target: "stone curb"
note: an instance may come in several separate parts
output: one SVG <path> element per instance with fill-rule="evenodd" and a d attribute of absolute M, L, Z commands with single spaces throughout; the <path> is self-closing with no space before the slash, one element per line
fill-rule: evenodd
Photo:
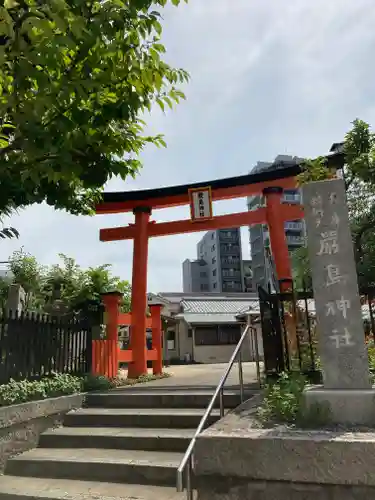
<path fill-rule="evenodd" d="M 243 423 L 234 418 L 232 422 L 228 421 L 225 430 L 223 423 L 228 417 L 226 417 L 216 425 L 222 425 L 222 429 L 210 428 L 198 437 L 194 454 L 195 460 L 194 468 L 196 476 L 218 475 L 262 481 L 284 481 L 317 484 L 368 485 L 375 486 L 375 432 L 361 433 L 341 432 L 297 431 L 291 430 L 281 431 L 269 429 L 245 429 Z"/>
<path fill-rule="evenodd" d="M 0 429 L 2 429 L 38 418 L 66 412 L 74 408 L 81 407 L 87 393 L 76 393 L 78 394 L 67 395 L 51 398 L 36 401 L 32 401 L 0 408 Z"/>
<path fill-rule="evenodd" d="M 48 429 L 53 428 L 62 424 L 65 416 L 70 410 L 82 407 L 86 393 L 76 393 L 78 394 L 67 395 L 41 400 L 28 402 L 20 404 L 0 408 L 0 474 L 4 471 L 8 459 L 14 456 L 37 446 L 39 441 L 39 436 Z"/>

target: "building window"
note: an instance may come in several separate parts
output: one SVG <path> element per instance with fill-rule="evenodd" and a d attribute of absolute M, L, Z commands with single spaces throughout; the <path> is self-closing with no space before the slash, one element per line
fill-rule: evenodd
<path fill-rule="evenodd" d="M 175 331 L 171 330 L 168 330 L 167 333 L 167 344 L 168 350 L 175 350 L 176 346 L 176 335 Z"/>
<path fill-rule="evenodd" d="M 216 262 L 216 257 L 212 257 L 212 264 L 215 264 Z"/>
<path fill-rule="evenodd" d="M 210 346 L 215 345 L 235 345 L 239 342 L 241 335 L 241 329 L 240 325 L 222 325 L 218 326 L 203 326 L 201 327 L 197 326 L 195 330 L 195 344 L 203 346 L 204 345 Z"/>
<path fill-rule="evenodd" d="M 200 286 L 200 290 L 203 291 L 208 291 L 208 284 L 201 284 Z"/>
<path fill-rule="evenodd" d="M 203 278 L 207 277 L 207 272 L 205 271 L 201 272 L 200 273 L 200 277 Z"/>
<path fill-rule="evenodd" d="M 217 274 L 217 269 L 213 269 L 212 274 L 214 276 L 218 275 Z"/>
<path fill-rule="evenodd" d="M 214 245 L 216 244 L 212 245 L 211 250 L 213 253 L 216 249 L 216 245 Z"/>
<path fill-rule="evenodd" d="M 228 256 L 223 258 L 222 261 L 223 263 L 228 264 L 236 264 L 240 262 L 239 258 L 235 256 L 231 255 Z"/>
<path fill-rule="evenodd" d="M 189 327 L 188 332 L 187 334 L 188 338 L 192 338 L 192 329 L 190 328 Z"/>
<path fill-rule="evenodd" d="M 217 284 L 215 281 L 213 284 L 213 289 L 216 289 L 217 288 Z"/>
<path fill-rule="evenodd" d="M 212 232 L 211 237 L 212 240 L 215 239 L 215 233 L 213 233 Z"/>

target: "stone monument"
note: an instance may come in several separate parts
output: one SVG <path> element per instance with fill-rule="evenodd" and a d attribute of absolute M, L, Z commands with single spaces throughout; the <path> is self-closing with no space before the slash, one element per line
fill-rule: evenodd
<path fill-rule="evenodd" d="M 8 296 L 6 305 L 6 309 L 14 314 L 16 313 L 20 314 L 24 310 L 26 294 L 22 286 L 18 284 L 10 284 L 8 292 Z"/>
<path fill-rule="evenodd" d="M 321 358 L 323 370 L 323 386 L 308 389 L 305 394 L 307 406 L 318 403 L 328 405 L 332 421 L 336 423 L 374 425 L 375 421 L 375 391 L 371 388 L 367 350 L 365 344 L 361 308 L 346 197 L 345 185 L 343 179 L 336 179 L 309 183 L 303 189 L 303 198 L 305 209 L 305 217 L 308 240 L 308 248 L 311 268 L 318 329 L 318 351 Z"/>

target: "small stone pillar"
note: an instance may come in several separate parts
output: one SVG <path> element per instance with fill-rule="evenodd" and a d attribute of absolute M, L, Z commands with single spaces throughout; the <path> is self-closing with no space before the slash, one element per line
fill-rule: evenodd
<path fill-rule="evenodd" d="M 6 308 L 14 314 L 18 313 L 19 315 L 23 311 L 25 303 L 25 291 L 21 285 L 17 284 L 10 284 L 8 291 L 8 295 Z"/>
<path fill-rule="evenodd" d="M 154 303 L 149 305 L 150 310 L 151 314 L 152 328 L 152 349 L 156 351 L 157 359 L 152 361 L 153 371 L 153 375 L 159 375 L 162 373 L 163 363 L 162 340 L 161 311 L 163 307 L 163 304 Z"/>
<path fill-rule="evenodd" d="M 308 183 L 303 189 L 309 256 L 310 260 L 318 329 L 318 350 L 321 357 L 323 372 L 323 387 L 308 389 L 305 395 L 307 404 L 324 403 L 329 406 L 332 421 L 336 423 L 373 425 L 375 413 L 375 392 L 371 387 L 366 346 L 365 347 L 361 308 L 346 197 L 345 185 L 342 179 Z"/>

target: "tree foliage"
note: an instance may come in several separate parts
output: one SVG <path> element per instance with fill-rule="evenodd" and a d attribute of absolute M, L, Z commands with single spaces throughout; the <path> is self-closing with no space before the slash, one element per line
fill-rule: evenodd
<path fill-rule="evenodd" d="M 366 122 L 356 119 L 353 123 L 350 131 L 344 137 L 344 152 L 345 164 L 342 172 L 346 187 L 348 206 L 360 288 L 375 287 L 375 235 L 374 231 L 375 225 L 375 134 Z M 293 264 L 295 280 L 298 287 L 304 281 L 307 286 L 311 286 L 311 272 L 306 248 L 300 248 L 293 253 Z M 299 176 L 300 184 L 332 177 L 333 173 L 328 168 L 323 158 L 306 162 L 303 173 Z"/>
<path fill-rule="evenodd" d="M 13 276 L 13 283 L 21 285 L 25 292 L 25 309 L 40 309 L 43 305 L 43 301 L 41 292 L 42 288 L 43 278 L 45 270 L 37 261 L 35 257 L 27 253 L 21 248 L 20 250 L 13 252 L 9 259 L 9 268 Z"/>
<path fill-rule="evenodd" d="M 9 260 L 9 267 L 13 277 L 10 281 L 5 279 L 0 281 L 0 297 L 4 306 L 6 300 L 8 288 L 12 282 L 21 285 L 26 292 L 25 309 L 32 311 L 48 312 L 53 302 L 57 299 L 61 302 L 66 310 L 71 312 L 78 311 L 87 300 L 100 300 L 101 294 L 115 290 L 123 293 L 122 308 L 124 312 L 130 311 L 130 286 L 129 282 L 113 275 L 109 264 L 83 269 L 73 259 L 63 254 L 59 255 L 61 262 L 50 266 L 43 266 L 38 263 L 36 258 L 22 249 L 13 253 Z"/>
<path fill-rule="evenodd" d="M 6 239 L 19 238 L 19 234 L 18 230 L 11 226 L 4 226 L 4 218 L 6 217 L 10 217 L 14 211 L 14 208 L 13 203 L 6 206 L 5 206 L 0 216 L 0 225 L 1 223 L 2 227 L 0 230 L 0 239 Z"/>
<path fill-rule="evenodd" d="M 178 87 L 189 79 L 185 70 L 172 68 L 163 59 L 166 50 L 161 41 L 162 30 L 160 10 L 169 0 L 48 0 L 5 0 L 0 8 L 0 213 L 12 201 L 17 207 L 45 201 L 50 205 L 77 213 L 89 213 L 93 202 L 99 199 L 102 187 L 112 176 L 128 177 L 136 175 L 141 165 L 138 157 L 146 144 L 165 145 L 162 135 L 144 136 L 145 122 L 140 118 L 157 102 L 163 110 L 178 102 L 185 96 Z M 172 0 L 172 4 L 178 5 L 181 0 Z"/>

